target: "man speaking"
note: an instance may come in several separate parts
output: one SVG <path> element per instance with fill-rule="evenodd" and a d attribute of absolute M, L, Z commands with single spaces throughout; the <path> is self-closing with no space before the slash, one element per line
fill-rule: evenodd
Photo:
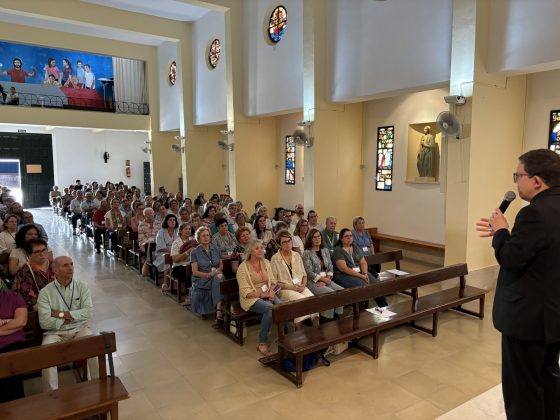
<path fill-rule="evenodd" d="M 535 419 L 560 420 L 560 370 L 559 365 L 560 343 L 560 156 L 550 150 L 540 149 L 530 151 L 520 156 L 516 171 L 513 175 L 520 197 L 530 203 L 519 211 L 510 233 L 507 220 L 499 209 L 495 209 L 490 218 L 483 218 L 476 224 L 481 237 L 493 236 L 492 243 L 500 268 L 493 308 L 493 323 L 502 334 L 502 385 L 507 419 Z"/>

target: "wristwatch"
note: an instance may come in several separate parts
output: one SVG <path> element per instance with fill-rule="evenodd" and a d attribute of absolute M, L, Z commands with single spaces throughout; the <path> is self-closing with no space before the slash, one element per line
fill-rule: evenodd
<path fill-rule="evenodd" d="M 59 312 L 58 315 L 58 317 L 62 319 L 63 317 L 64 319 L 64 312 Z"/>

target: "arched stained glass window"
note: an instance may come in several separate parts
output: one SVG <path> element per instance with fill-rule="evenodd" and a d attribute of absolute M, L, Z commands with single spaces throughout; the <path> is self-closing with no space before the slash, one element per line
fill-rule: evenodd
<path fill-rule="evenodd" d="M 285 33 L 287 22 L 287 9 L 283 6 L 277 6 L 273 11 L 269 19 L 268 33 L 270 39 L 273 43 L 277 43 L 281 40 Z"/>
<path fill-rule="evenodd" d="M 295 183 L 295 168 L 296 164 L 295 155 L 296 150 L 295 145 L 294 136 L 286 136 L 285 141 L 285 157 L 286 161 L 285 166 L 285 184 L 294 185 Z"/>
<path fill-rule="evenodd" d="M 377 149 L 376 178 L 375 180 L 376 190 L 391 191 L 392 189 L 393 154 L 394 138 L 394 126 L 388 126 L 386 127 L 378 127 Z"/>
<path fill-rule="evenodd" d="M 219 39 L 214 39 L 210 45 L 208 56 L 209 63 L 212 68 L 216 68 L 221 57 L 221 43 Z"/>
<path fill-rule="evenodd" d="M 168 76 L 169 82 L 171 86 L 175 85 L 177 77 L 177 66 L 176 61 L 172 61 L 170 64 Z"/>

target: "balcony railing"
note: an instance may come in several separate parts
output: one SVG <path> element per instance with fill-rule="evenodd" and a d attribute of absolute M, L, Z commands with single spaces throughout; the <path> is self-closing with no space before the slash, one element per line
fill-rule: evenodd
<path fill-rule="evenodd" d="M 6 99 L 6 105 L 12 105 L 32 107 L 71 109 L 105 112 L 112 112 L 130 114 L 145 115 L 149 115 L 149 108 L 148 104 L 108 100 L 103 100 L 103 98 L 92 98 L 72 96 L 51 95 L 30 93 L 20 92 L 17 103 L 9 103 L 9 99 Z"/>

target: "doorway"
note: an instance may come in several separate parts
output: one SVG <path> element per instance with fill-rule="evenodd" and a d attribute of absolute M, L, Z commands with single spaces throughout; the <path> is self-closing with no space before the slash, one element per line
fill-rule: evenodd
<path fill-rule="evenodd" d="M 14 197 L 16 201 L 21 203 L 24 207 L 25 205 L 23 199 L 21 187 L 21 182 L 20 161 L 17 159 L 0 159 L 0 185 L 3 187 L 7 187 L 10 191 L 10 195 Z"/>

